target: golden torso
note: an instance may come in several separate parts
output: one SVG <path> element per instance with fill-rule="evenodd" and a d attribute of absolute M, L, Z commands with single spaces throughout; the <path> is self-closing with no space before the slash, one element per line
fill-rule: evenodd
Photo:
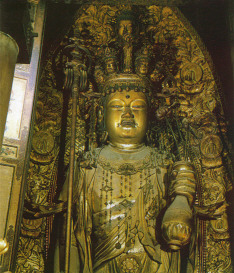
<path fill-rule="evenodd" d="M 91 168 L 87 167 L 81 169 L 82 177 L 78 180 L 82 180 L 85 184 L 83 194 L 88 202 L 89 211 L 92 215 L 92 223 L 87 224 L 88 228 L 92 229 L 92 242 L 94 257 L 94 268 L 99 268 L 103 266 L 107 260 L 117 258 L 114 260 L 121 268 L 123 257 L 134 259 L 133 260 L 137 269 L 139 265 L 142 271 L 145 266 L 144 272 L 148 272 L 149 268 L 141 262 L 142 257 L 146 258 L 146 250 L 154 252 L 154 261 L 150 261 L 151 266 L 158 267 L 160 260 L 160 255 L 157 249 L 159 246 L 155 236 L 156 226 L 156 220 L 159 213 L 165 205 L 165 175 L 167 172 L 167 161 L 163 155 L 157 153 L 155 149 L 143 145 L 128 152 L 120 150 L 112 145 L 108 145 L 100 149 L 96 149 L 91 156 L 95 166 Z M 90 152 L 87 157 L 90 159 Z"/>

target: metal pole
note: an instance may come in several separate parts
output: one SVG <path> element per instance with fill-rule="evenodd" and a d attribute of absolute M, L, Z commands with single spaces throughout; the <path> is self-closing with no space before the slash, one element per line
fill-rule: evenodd
<path fill-rule="evenodd" d="M 65 53 L 65 50 L 71 50 L 70 54 L 73 59 L 71 62 L 66 63 L 67 70 L 66 68 L 65 73 L 66 77 L 64 85 L 64 89 L 72 89 L 72 107 L 71 130 L 70 153 L 69 164 L 70 162 L 69 169 L 68 185 L 67 194 L 67 210 L 66 233 L 66 237 L 65 260 L 65 273 L 69 273 L 70 261 L 71 237 L 72 210 L 73 198 L 73 182 L 74 178 L 75 158 L 75 150 L 76 130 L 77 104 L 79 92 L 85 90 L 87 83 L 87 66 L 80 60 L 85 58 L 81 53 L 85 54 L 88 59 L 89 69 L 91 62 L 91 56 L 88 50 L 82 47 L 77 44 L 75 39 L 73 39 L 73 44 L 66 46 L 63 50 Z"/>
<path fill-rule="evenodd" d="M 72 87 L 72 112 L 71 129 L 70 156 L 69 177 L 68 183 L 67 202 L 68 202 L 67 209 L 67 215 L 66 236 L 66 240 L 65 261 L 65 273 L 69 273 L 70 259 L 71 236 L 71 228 L 72 212 L 72 208 L 73 186 L 74 173 L 75 153 L 75 149 L 76 127 L 77 106 L 78 92 L 78 78 L 77 71 L 74 71 L 74 79 Z"/>

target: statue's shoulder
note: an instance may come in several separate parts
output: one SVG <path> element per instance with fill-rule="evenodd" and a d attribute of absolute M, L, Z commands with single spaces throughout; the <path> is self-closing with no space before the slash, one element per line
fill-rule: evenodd
<path fill-rule="evenodd" d="M 173 164 L 173 155 L 164 150 L 163 151 L 158 149 L 159 148 L 151 147 L 150 148 L 151 160 L 154 162 L 155 166 L 160 166 L 166 168 L 167 168 Z"/>
<path fill-rule="evenodd" d="M 91 169 L 92 168 L 96 168 L 97 164 L 97 161 L 102 148 L 96 148 L 85 152 L 80 156 L 78 161 L 81 168 Z"/>

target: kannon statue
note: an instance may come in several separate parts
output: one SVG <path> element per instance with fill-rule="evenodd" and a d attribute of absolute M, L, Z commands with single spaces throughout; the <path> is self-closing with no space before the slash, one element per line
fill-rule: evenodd
<path fill-rule="evenodd" d="M 174 162 L 168 151 L 159 151 L 147 143 L 147 135 L 150 129 L 149 115 L 151 106 L 152 85 L 147 77 L 149 59 L 147 47 L 141 48 L 135 62 L 135 74 L 133 68 L 132 57 L 132 23 L 131 18 L 125 14 L 119 21 L 119 33 L 121 40 L 123 59 L 122 69 L 118 65 L 113 48 L 105 48 L 103 72 L 99 65 L 95 73 L 98 86 L 101 93 L 99 116 L 99 121 L 105 134 L 104 144 L 85 153 L 81 159 L 76 163 L 73 194 L 72 234 L 70 260 L 70 272 L 100 272 L 121 273 L 180 272 L 180 248 L 189 243 L 192 231 L 193 214 L 191 208 L 193 203 L 195 191 L 195 172 L 190 160 Z M 55 255 L 55 272 L 64 272 L 65 233 L 66 215 L 60 223 L 60 228 Z M 64 186 L 59 198 L 62 202 L 67 200 L 67 181 Z"/>
<path fill-rule="evenodd" d="M 180 273 L 233 272 L 227 213 L 232 174 L 227 137 L 227 128 L 212 63 L 196 32 L 178 9 L 164 6 L 86 4 L 78 7 L 72 26 L 63 40 L 57 42 L 48 54 L 48 58 L 42 73 L 36 111 L 36 115 L 24 205 L 24 212 L 16 259 L 16 273 L 28 272 L 115 273 Z"/>

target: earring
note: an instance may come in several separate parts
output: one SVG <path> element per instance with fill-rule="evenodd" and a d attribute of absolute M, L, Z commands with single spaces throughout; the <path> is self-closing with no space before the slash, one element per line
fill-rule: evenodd
<path fill-rule="evenodd" d="M 105 143 L 107 140 L 108 136 L 108 132 L 107 131 L 103 131 L 101 135 L 100 140 L 101 143 Z"/>
<path fill-rule="evenodd" d="M 104 117 L 104 111 L 103 106 L 101 106 L 99 107 L 98 116 L 98 122 L 101 123 L 103 121 Z"/>

